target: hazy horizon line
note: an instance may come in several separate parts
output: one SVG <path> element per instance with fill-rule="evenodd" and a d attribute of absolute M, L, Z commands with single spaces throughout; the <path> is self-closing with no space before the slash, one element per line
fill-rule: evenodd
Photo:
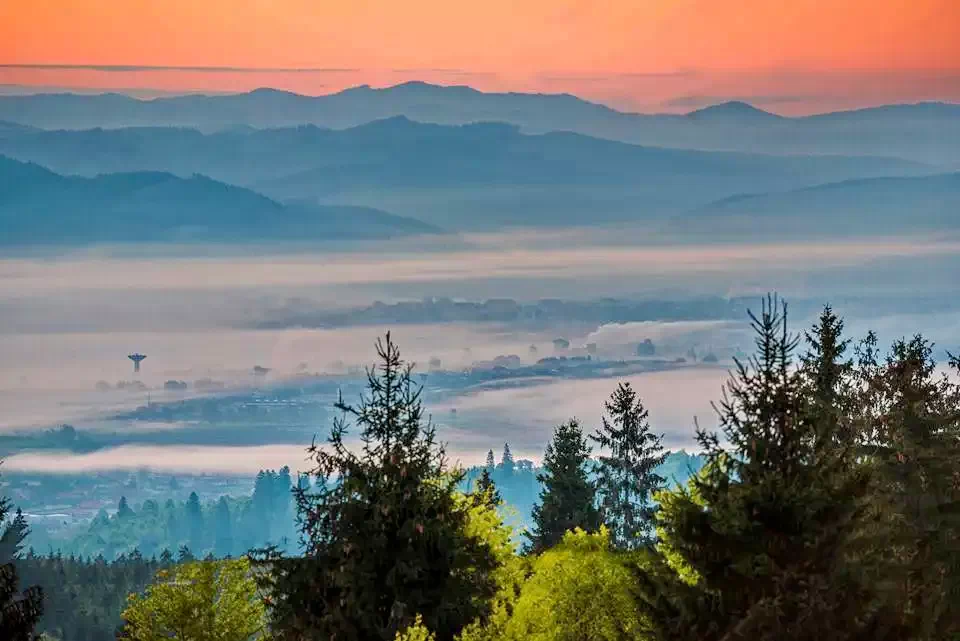
<path fill-rule="evenodd" d="M 264 91 L 272 91 L 307 99 L 325 98 L 365 88 L 375 91 L 385 91 L 409 85 L 420 85 L 441 89 L 465 88 L 486 95 L 572 96 L 580 101 L 604 107 L 623 115 L 678 116 L 691 114 L 711 107 L 732 103 L 744 103 L 755 109 L 787 118 L 798 119 L 812 116 L 861 111 L 891 107 L 936 104 L 960 107 L 960 101 L 945 99 L 883 101 L 866 106 L 830 109 L 794 115 L 780 113 L 768 106 L 789 103 L 815 101 L 817 97 L 798 94 L 789 96 L 743 95 L 708 95 L 678 94 L 659 102 L 657 106 L 666 109 L 686 106 L 690 111 L 624 110 L 607 102 L 568 91 L 487 91 L 465 83 L 445 83 L 437 81 L 415 79 L 383 84 L 358 83 L 335 89 L 325 93 L 305 93 L 267 84 L 235 91 L 201 87 L 196 88 L 170 89 L 147 87 L 102 87 L 71 85 L 0 83 L 0 97 L 28 97 L 46 95 L 71 95 L 80 96 L 119 95 L 141 102 L 190 96 L 213 97 L 242 96 Z M 216 67 L 202 67 L 118 65 L 64 65 L 0 63 L 0 69 L 29 69 L 94 70 L 126 73 L 140 71 L 256 74 L 261 73 L 357 73 L 360 69 Z"/>

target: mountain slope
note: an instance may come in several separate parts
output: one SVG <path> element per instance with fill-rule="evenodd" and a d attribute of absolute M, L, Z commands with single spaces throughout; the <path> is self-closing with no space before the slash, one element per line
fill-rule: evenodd
<path fill-rule="evenodd" d="M 751 191 L 780 191 L 851 178 L 925 173 L 931 170 L 921 165 L 887 157 L 779 156 L 645 147 L 571 133 L 523 134 L 515 125 L 488 123 L 454 126 L 418 123 L 401 116 L 340 131 L 308 126 L 252 131 L 240 129 L 207 134 L 183 128 L 130 128 L 114 130 L 41 131 L 0 141 L 0 154 L 50 167 L 53 171 L 91 175 L 124 171 L 163 171 L 186 177 L 196 173 L 256 190 L 275 199 L 365 205 L 432 222 L 448 229 L 494 228 L 506 225 L 538 226 L 646 220 L 667 214 L 677 213 L 736 193 Z"/>
<path fill-rule="evenodd" d="M 759 109 L 745 102 L 739 101 L 728 101 L 691 112 L 686 115 L 687 119 L 703 121 L 719 121 L 736 122 L 742 124 L 763 124 L 774 121 L 787 120 L 781 116 Z"/>
<path fill-rule="evenodd" d="M 703 149 L 758 152 L 896 156 L 960 169 L 960 105 L 937 103 L 889 106 L 799 118 L 782 118 L 742 103 L 727 103 L 682 115 L 625 113 L 566 94 L 486 93 L 462 86 L 443 87 L 417 82 L 379 89 L 362 86 L 323 96 L 312 97 L 266 89 L 235 95 L 195 95 L 141 100 L 115 94 L 88 95 L 42 94 L 27 96 L 0 96 L 0 119 L 50 129 L 137 126 L 174 126 L 198 128 L 209 131 L 242 124 L 265 128 L 310 124 L 332 128 L 345 128 L 400 114 L 425 123 L 460 124 L 482 121 L 498 121 L 516 124 L 528 132 L 569 131 L 645 145 Z"/>
<path fill-rule="evenodd" d="M 30 133 L 34 133 L 37 131 L 35 128 L 20 124 L 4 121 L 0 121 L 0 139 L 5 138 L 22 136 Z"/>
<path fill-rule="evenodd" d="M 753 194 L 730 197 L 697 209 L 675 219 L 672 224 L 676 230 L 691 233 L 728 236 L 833 236 L 879 236 L 938 231 L 960 231 L 960 172 L 933 176 L 880 178 L 845 181 L 781 193 Z"/>
<path fill-rule="evenodd" d="M 199 175 L 183 178 L 162 172 L 142 172 L 102 175 L 92 178 L 62 176 L 34 164 L 23 163 L 0 156 L 0 227 L 4 232 L 0 237 L 0 245 L 66 245 L 119 242 L 199 241 L 212 242 L 253 242 L 275 240 L 316 241 L 386 237 L 398 235 L 436 232 L 435 228 L 414 220 L 363 207 L 290 205 L 277 202 L 252 191 L 215 181 Z"/>

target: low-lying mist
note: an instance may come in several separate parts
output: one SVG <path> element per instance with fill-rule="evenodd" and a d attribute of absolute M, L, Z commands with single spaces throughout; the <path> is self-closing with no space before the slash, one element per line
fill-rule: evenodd
<path fill-rule="evenodd" d="M 855 243 L 683 245 L 675 246 L 630 243 L 637 231 L 561 231 L 463 236 L 457 249 L 448 244 L 418 247 L 411 241 L 365 246 L 363 251 L 280 253 L 280 247 L 202 257 L 184 249 L 102 250 L 58 256 L 27 256 L 0 259 L 0 430 L 43 429 L 68 421 L 82 431 L 123 410 L 237 389 L 270 389 L 299 384 L 299 377 L 323 373 L 356 378 L 361 368 L 374 362 L 374 340 L 390 329 L 405 357 L 427 369 L 457 370 L 512 354 L 525 364 L 564 353 L 552 345 L 555 338 L 569 339 L 571 353 L 583 354 L 590 343 L 600 359 L 630 359 L 637 343 L 650 338 L 658 347 L 657 357 L 676 360 L 694 347 L 700 356 L 715 351 L 720 364 L 632 375 L 669 447 L 691 446 L 693 416 L 712 421 L 709 401 L 718 397 L 730 356 L 752 350 L 745 314 L 721 319 L 612 323 L 577 320 L 542 323 L 448 322 L 372 323 L 307 329 L 285 310 L 349 311 L 373 304 L 441 297 L 472 301 L 510 298 L 522 303 L 551 298 L 585 304 L 602 298 L 684 300 L 699 296 L 752 297 L 775 290 L 796 303 L 793 330 L 802 331 L 818 305 L 831 301 L 855 338 L 874 328 L 884 342 L 920 331 L 946 349 L 957 350 L 960 321 L 955 274 L 960 271 L 960 243 L 950 239 L 877 239 Z M 554 424 L 574 414 L 593 424 L 616 381 L 598 374 L 587 380 L 537 380 L 514 386 L 453 389 L 431 408 L 452 453 L 468 463 L 508 441 L 520 456 L 538 458 Z M 200 429 L 175 420 L 176 430 L 130 422 L 108 449 L 90 453 L 15 453 L 7 459 L 10 468 L 56 461 L 99 469 L 116 465 L 140 465 L 141 455 L 124 448 L 123 433 L 137 433 L 136 448 L 158 448 L 151 465 L 199 465 L 213 457 L 178 455 L 175 434 L 202 433 Z M 191 443 L 191 447 L 239 447 L 221 463 L 238 471 L 264 466 L 276 446 L 299 452 L 289 433 L 281 443 L 243 438 L 230 443 L 227 429 L 219 441 Z M 137 385 L 117 386 L 135 379 L 127 353 L 147 353 Z M 325 434 L 328 424 L 298 427 L 306 445 L 309 433 Z M 164 389 L 166 381 L 187 382 L 190 390 Z M 269 319 L 274 330 L 254 329 Z"/>

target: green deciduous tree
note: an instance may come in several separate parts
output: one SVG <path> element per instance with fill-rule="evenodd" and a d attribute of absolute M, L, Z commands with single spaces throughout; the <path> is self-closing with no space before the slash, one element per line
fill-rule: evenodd
<path fill-rule="evenodd" d="M 616 552 L 610 544 L 608 531 L 602 527 L 596 533 L 587 533 L 579 529 L 566 533 L 560 543 L 532 560 L 528 578 L 523 581 L 507 615 L 483 629 L 471 629 L 462 641 L 625 641 L 653 639 L 652 633 L 636 603 L 636 585 L 631 568 L 632 557 Z"/>
<path fill-rule="evenodd" d="M 265 607 L 257 592 L 248 559 L 190 562 L 157 572 L 156 581 L 141 595 L 131 594 L 127 608 L 123 612 L 124 625 L 122 637 L 135 641 L 247 641 L 264 638 L 268 635 Z"/>
<path fill-rule="evenodd" d="M 422 616 L 417 615 L 413 623 L 404 630 L 397 633 L 394 641 L 435 641 L 435 635 L 429 631 L 423 623 Z"/>
<path fill-rule="evenodd" d="M 559 543 L 566 532 L 579 528 L 589 531 L 595 531 L 600 525 L 599 512 L 595 504 L 596 491 L 587 474 L 590 451 L 578 420 L 572 419 L 556 428 L 551 442 L 545 450 L 542 473 L 537 476 L 542 484 L 539 504 L 534 507 L 532 515 L 534 523 L 533 530 L 526 533 L 529 540 L 529 551 L 539 553 Z"/>
<path fill-rule="evenodd" d="M 655 472 L 668 456 L 661 444 L 661 437 L 651 431 L 648 419 L 648 412 L 629 383 L 621 383 L 605 404 L 606 412 L 602 419 L 602 426 L 590 437 L 601 449 L 596 466 L 597 487 L 601 508 L 601 517 L 609 529 L 613 545 L 620 548 L 633 549 L 650 542 L 653 529 L 655 508 L 651 500 L 654 493 L 662 489 L 665 480 Z"/>

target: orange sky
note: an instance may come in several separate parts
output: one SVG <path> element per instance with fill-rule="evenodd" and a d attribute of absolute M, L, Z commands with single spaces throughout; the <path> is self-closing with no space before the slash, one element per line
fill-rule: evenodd
<path fill-rule="evenodd" d="M 776 98 L 785 105 L 792 89 L 808 98 L 807 102 L 938 99 L 960 100 L 960 0 L 486 0 L 472 3 L 439 0 L 0 0 L 0 64 L 175 66 L 338 69 L 280 73 L 65 69 L 0 67 L 0 83 L 83 87 L 238 90 L 267 85 L 318 94 L 360 82 L 383 84 L 414 78 L 471 84 L 487 89 L 571 91 L 626 105 L 651 106 L 700 96 Z"/>

